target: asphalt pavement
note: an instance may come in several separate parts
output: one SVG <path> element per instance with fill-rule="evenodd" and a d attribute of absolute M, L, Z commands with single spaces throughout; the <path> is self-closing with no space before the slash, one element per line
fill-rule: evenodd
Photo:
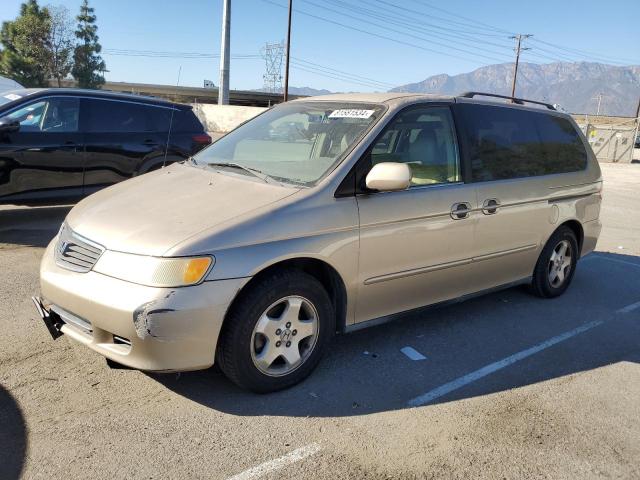
<path fill-rule="evenodd" d="M 44 247 L 55 234 L 70 207 L 0 208 L 0 478 L 209 478 L 383 479 L 390 478 L 640 478 L 640 210 L 640 164 L 604 165 L 605 191 L 601 217 L 605 226 L 596 252 L 580 261 L 572 286 L 563 297 L 541 301 L 520 286 L 451 306 L 408 316 L 396 322 L 337 337 L 321 365 L 307 381 L 287 391 L 258 396 L 238 389 L 215 369 L 181 374 L 148 374 L 131 370 L 110 370 L 102 357 L 63 337 L 54 343 L 38 319 L 29 297 L 38 292 L 38 266 Z"/>

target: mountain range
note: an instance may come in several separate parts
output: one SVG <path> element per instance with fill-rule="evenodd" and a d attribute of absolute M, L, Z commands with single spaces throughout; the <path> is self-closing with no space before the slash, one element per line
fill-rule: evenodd
<path fill-rule="evenodd" d="M 598 107 L 598 96 L 602 95 L 600 103 L 600 115 L 634 116 L 640 97 L 640 66 L 614 66 L 597 63 L 583 62 L 557 62 L 548 64 L 519 63 L 516 96 L 561 105 L 567 112 L 595 114 Z M 510 95 L 514 63 L 508 63 L 481 67 L 469 73 L 454 75 L 442 74 L 431 76 L 422 81 L 399 86 L 390 91 L 405 92 L 453 95 L 468 91 L 477 91 L 507 95 Z"/>

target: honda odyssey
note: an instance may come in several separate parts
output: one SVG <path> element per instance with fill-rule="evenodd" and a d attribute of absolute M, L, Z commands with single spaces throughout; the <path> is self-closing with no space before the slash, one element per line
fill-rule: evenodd
<path fill-rule="evenodd" d="M 237 128 L 185 162 L 114 185 L 87 198 L 74 207 L 45 252 L 41 267 L 41 296 L 34 302 L 54 338 L 64 334 L 119 364 L 146 371 L 178 371 L 204 369 L 216 363 L 234 383 L 257 392 L 275 391 L 298 383 L 315 368 L 335 332 L 347 332 L 393 318 L 397 314 L 521 283 L 529 283 L 534 294 L 546 298 L 559 296 L 570 286 L 579 259 L 593 250 L 600 232 L 601 172 L 589 145 L 571 117 L 546 105 L 514 98 L 505 103 L 478 99 L 473 91 L 454 98 L 394 93 L 336 95 L 302 99 L 278 105 Z M 286 126 L 288 135 L 273 135 Z"/>

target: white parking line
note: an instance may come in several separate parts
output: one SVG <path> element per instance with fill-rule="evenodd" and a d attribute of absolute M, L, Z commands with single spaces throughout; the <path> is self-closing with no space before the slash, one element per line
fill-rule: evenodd
<path fill-rule="evenodd" d="M 616 313 L 628 313 L 636 309 L 640 308 L 640 301 L 626 306 L 616 311 Z"/>
<path fill-rule="evenodd" d="M 584 259 L 595 258 L 600 259 L 608 261 L 622 264 L 632 266 L 639 268 L 640 268 L 640 263 L 637 263 L 629 261 L 613 258 L 608 257 L 596 254 L 596 255 L 589 256 Z"/>
<path fill-rule="evenodd" d="M 600 320 L 591 322 L 559 335 L 551 338 L 539 344 L 498 361 L 485 366 L 477 370 L 438 387 L 409 401 L 408 404 L 411 407 L 421 406 L 478 380 L 497 371 L 533 355 L 552 346 L 599 326 L 603 324 L 605 320 Z"/>
<path fill-rule="evenodd" d="M 246 480 L 260 477 L 275 470 L 277 470 L 306 458 L 318 452 L 321 448 L 319 444 L 313 443 L 295 450 L 283 456 L 266 462 L 262 464 L 244 471 L 230 478 L 229 480 Z"/>
<path fill-rule="evenodd" d="M 400 351 L 404 354 L 410 359 L 414 361 L 424 360 L 428 357 L 426 357 L 419 352 L 413 348 L 409 346 L 404 346 Z"/>

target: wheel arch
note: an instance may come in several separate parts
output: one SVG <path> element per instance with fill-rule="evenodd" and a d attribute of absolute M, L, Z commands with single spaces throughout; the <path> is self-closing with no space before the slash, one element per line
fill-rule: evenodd
<path fill-rule="evenodd" d="M 564 226 L 571 229 L 575 235 L 578 243 L 578 258 L 580 258 L 582 250 L 584 238 L 584 230 L 581 223 L 578 220 L 572 219 L 564 222 L 557 227 L 552 233 L 549 238 L 560 228 Z"/>
<path fill-rule="evenodd" d="M 336 329 L 341 332 L 345 330 L 347 318 L 347 290 L 343 278 L 334 267 L 327 262 L 318 258 L 306 257 L 297 257 L 280 260 L 261 269 L 239 290 L 227 310 L 223 324 L 239 299 L 256 283 L 266 276 L 278 271 L 287 270 L 297 270 L 302 271 L 316 278 L 323 286 L 331 299 L 336 317 Z"/>

